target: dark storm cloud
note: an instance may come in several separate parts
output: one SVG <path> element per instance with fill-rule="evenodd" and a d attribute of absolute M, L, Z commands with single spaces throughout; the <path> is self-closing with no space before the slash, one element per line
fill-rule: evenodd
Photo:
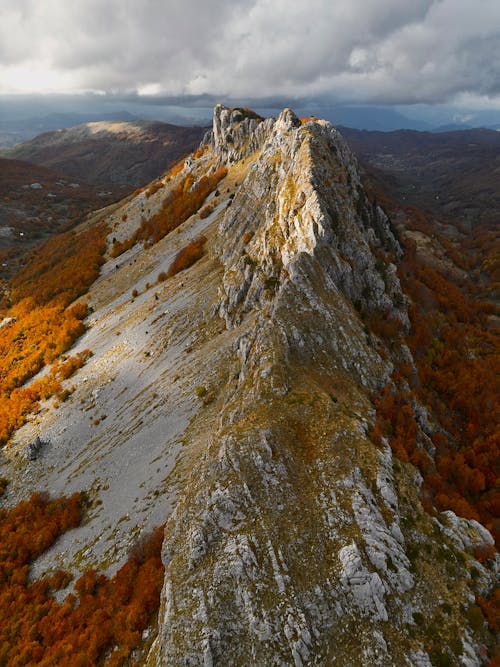
<path fill-rule="evenodd" d="M 71 3 L 66 0 L 0 0 L 0 88 L 0 92 L 53 90 L 57 92 L 87 90 L 104 91 L 122 95 L 137 94 L 196 100 L 205 95 L 255 99 L 276 96 L 286 98 L 324 98 L 346 101 L 396 103 L 445 101 L 461 94 L 496 97 L 500 92 L 500 5 L 498 0 L 369 0 L 208 0 L 79 0 Z"/>

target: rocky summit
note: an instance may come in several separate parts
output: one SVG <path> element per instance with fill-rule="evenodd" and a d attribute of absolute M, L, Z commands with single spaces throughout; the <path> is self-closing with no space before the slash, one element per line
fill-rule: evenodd
<path fill-rule="evenodd" d="M 486 595 L 493 585 L 493 571 L 475 559 L 473 549 L 494 543 L 490 533 L 478 521 L 424 511 L 421 501 L 422 476 L 414 466 L 395 457 L 385 438 L 377 445 L 370 435 L 377 416 L 371 399 L 387 384 L 398 363 L 417 372 L 408 346 L 393 346 L 367 328 L 366 318 L 381 311 L 404 332 L 410 329 L 408 297 L 403 292 L 395 265 L 404 253 L 398 233 L 382 209 L 364 193 L 356 160 L 338 131 L 327 121 L 297 118 L 289 108 L 273 119 L 263 119 L 246 109 L 218 107 L 202 148 L 157 183 L 85 221 L 84 228 L 104 222 L 109 230 L 104 265 L 85 297 L 92 311 L 85 321 L 87 329 L 69 353 L 90 349 L 93 354 L 71 378 L 72 394 L 57 406 L 49 400 L 14 434 L 0 461 L 0 473 L 10 480 L 5 502 L 12 505 L 37 489 L 59 494 L 85 490 L 90 501 L 86 519 L 34 563 L 33 574 L 39 577 L 57 566 L 80 573 L 90 566 L 114 572 L 140 534 L 166 521 L 162 555 L 165 571 L 156 636 L 137 657 L 137 664 L 179 666 L 396 666 L 485 665 L 487 626 L 470 612 L 476 595 Z M 215 174 L 220 179 L 199 210 L 156 242 L 139 234 L 182 182 L 187 193 Z M 167 269 L 181 249 L 202 236 L 206 253 L 188 269 L 174 274 Z M 423 405 L 414 404 L 421 441 L 429 443 L 430 417 Z M 38 437 L 43 445 L 35 457 L 29 447 Z"/>

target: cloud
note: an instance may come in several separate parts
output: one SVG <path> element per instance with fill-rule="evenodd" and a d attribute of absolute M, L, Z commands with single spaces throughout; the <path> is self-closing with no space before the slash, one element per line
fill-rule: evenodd
<path fill-rule="evenodd" d="M 500 94 L 500 60 L 494 56 L 500 52 L 500 3 L 496 0 L 365 0 L 206 0 L 80 0 L 71 3 L 66 0 L 18 0 L 16 4 L 4 1 L 0 19 L 0 93 L 104 91 L 110 93 L 173 96 L 210 96 L 255 99 L 276 96 L 292 98 L 329 98 L 336 101 L 389 103 L 444 102 L 463 95 L 496 99 Z"/>

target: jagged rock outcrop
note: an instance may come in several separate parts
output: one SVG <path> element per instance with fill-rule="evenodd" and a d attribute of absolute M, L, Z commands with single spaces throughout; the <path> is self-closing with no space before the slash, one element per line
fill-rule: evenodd
<path fill-rule="evenodd" d="M 471 601 L 468 545 L 486 540 L 481 530 L 466 521 L 469 542 L 455 538 L 460 522 L 436 521 L 424 513 L 419 502 L 419 474 L 394 459 L 389 448 L 378 450 L 367 436 L 373 416 L 369 392 L 385 384 L 392 368 L 366 334 L 358 311 L 389 311 L 407 327 L 406 303 L 393 265 L 376 260 L 381 250 L 397 255 L 401 251 L 384 214 L 366 201 L 354 159 L 338 132 L 324 121 L 303 124 L 287 109 L 275 120 L 258 121 L 218 106 L 215 111 L 213 135 L 208 138 L 214 159 L 242 171 L 234 196 L 220 222 L 214 251 L 224 266 L 218 300 L 213 308 L 238 335 L 227 355 L 227 376 L 220 381 L 213 423 L 197 416 L 201 455 L 165 529 L 164 555 L 166 569 L 158 638 L 150 654 L 148 665 L 365 665 L 481 665 L 481 631 L 466 614 Z"/>
<path fill-rule="evenodd" d="M 213 121 L 213 130 L 204 139 L 205 143 L 210 143 L 221 161 L 228 163 L 233 163 L 253 153 L 261 146 L 273 124 L 273 119 L 264 120 L 256 114 L 244 109 L 229 109 L 219 104 L 214 108 Z"/>
<path fill-rule="evenodd" d="M 375 251 L 385 249 L 397 255 L 401 250 L 389 227 L 388 221 L 379 209 L 374 212 L 364 196 L 354 158 L 340 135 L 328 122 L 318 122 L 304 128 L 290 110 L 285 110 L 269 129 L 265 146 L 237 191 L 230 210 L 225 216 L 220 228 L 220 254 L 226 269 L 224 280 L 225 297 L 222 304 L 222 313 L 228 322 L 237 318 L 236 311 L 246 312 L 256 307 L 266 287 L 272 281 L 276 287 L 286 276 L 293 280 L 295 267 L 303 253 L 318 259 L 319 270 L 327 275 L 334 289 L 360 308 L 391 310 L 407 325 L 404 300 L 394 266 L 379 262 L 377 267 Z M 239 146 L 253 142 L 240 139 Z M 214 127 L 218 127 L 217 109 Z"/>

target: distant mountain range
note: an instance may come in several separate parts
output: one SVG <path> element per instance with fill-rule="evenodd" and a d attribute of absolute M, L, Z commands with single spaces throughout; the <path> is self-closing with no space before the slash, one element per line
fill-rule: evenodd
<path fill-rule="evenodd" d="M 424 121 L 410 118 L 395 110 L 379 107 L 349 106 L 338 106 L 324 112 L 321 115 L 334 124 L 359 129 L 375 130 L 385 132 L 401 129 L 424 130 L 432 130 L 432 125 Z"/>
<path fill-rule="evenodd" d="M 7 148 L 31 139 L 41 133 L 67 128 L 86 123 L 104 121 L 135 121 L 139 119 L 149 119 L 183 126 L 204 125 L 210 124 L 214 101 L 207 99 L 198 103 L 207 106 L 183 106 L 180 98 L 175 105 L 149 101 L 128 100 L 116 101 L 107 100 L 103 101 L 83 96 L 78 98 L 16 98 L 0 96 L 0 148 Z M 281 101 L 275 107 L 276 101 L 262 101 L 257 104 L 255 100 L 245 102 L 244 106 L 251 106 L 263 116 L 277 115 L 283 106 L 290 106 L 301 116 L 315 116 L 325 118 L 334 124 L 361 129 L 384 131 L 403 129 L 437 132 L 468 129 L 472 127 L 481 127 L 500 130 L 500 112 L 493 110 L 465 111 L 450 107 L 402 107 L 363 105 L 328 104 L 321 102 L 304 106 L 304 102 L 291 100 L 285 104 Z M 231 106 L 241 106 L 241 102 L 231 102 Z"/>
<path fill-rule="evenodd" d="M 66 129 L 46 132 L 29 141 L 5 150 L 1 154 L 5 157 L 31 162 L 60 172 L 71 178 L 84 178 L 88 181 L 100 184 L 124 184 L 136 187 L 143 185 L 155 178 L 173 162 L 198 147 L 206 130 L 201 127 L 183 127 L 152 121 L 120 120 L 93 122 Z"/>
<path fill-rule="evenodd" d="M 90 122 L 103 121 L 132 121 L 138 118 L 126 111 L 119 111 L 111 113 L 100 113 L 90 114 L 70 112 L 53 112 L 39 117 L 19 118 L 0 117 L 0 148 L 8 148 L 29 140 L 38 135 L 43 133 L 71 127 Z"/>
<path fill-rule="evenodd" d="M 450 219 L 465 231 L 483 224 L 497 224 L 500 217 L 500 192 L 498 186 L 500 178 L 500 132 L 486 129 L 475 129 L 437 133 L 402 130 L 391 132 L 362 131 L 342 126 L 341 131 L 351 148 L 372 173 L 377 173 L 386 186 L 399 201 L 436 212 Z"/>

